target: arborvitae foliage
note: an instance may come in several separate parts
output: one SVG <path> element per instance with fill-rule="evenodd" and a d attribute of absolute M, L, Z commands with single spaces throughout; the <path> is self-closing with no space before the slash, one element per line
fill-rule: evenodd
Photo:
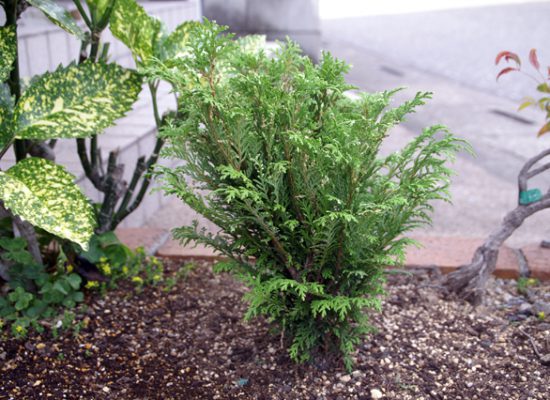
<path fill-rule="evenodd" d="M 186 243 L 191 241 L 208 245 L 227 256 L 231 261 L 218 264 L 218 269 L 234 272 L 249 286 L 247 318 L 263 315 L 279 328 L 284 337 L 291 340 L 289 351 L 293 360 L 304 361 L 320 354 L 343 355 L 346 366 L 351 367 L 350 353 L 370 329 L 367 310 L 380 310 L 385 267 L 401 264 L 405 247 L 412 242 L 402 234 L 430 221 L 431 200 L 448 200 L 447 189 L 451 172 L 445 165 L 465 145 L 440 126 L 427 128 L 402 150 L 385 158 L 378 156 L 380 146 L 390 129 L 431 96 L 421 92 L 411 100 L 393 109 L 387 108 L 396 90 L 380 93 L 363 93 L 358 100 L 350 100 L 344 93 L 353 87 L 345 83 L 346 64 L 325 53 L 317 66 L 302 55 L 296 44 L 288 41 L 275 55 L 269 56 L 262 51 L 247 53 L 233 45 L 230 35 L 222 35 L 224 28 L 207 22 L 191 33 L 191 57 L 157 65 L 152 72 L 172 82 L 179 90 L 182 118 L 165 131 L 167 142 L 166 156 L 185 161 L 181 167 L 163 170 L 166 191 L 177 196 L 222 229 L 218 234 L 211 234 L 194 226 L 175 229 L 175 237 Z"/>

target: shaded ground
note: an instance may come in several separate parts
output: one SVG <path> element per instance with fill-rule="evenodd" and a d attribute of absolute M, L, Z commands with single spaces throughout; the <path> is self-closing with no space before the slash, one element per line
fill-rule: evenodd
<path fill-rule="evenodd" d="M 240 299 L 246 289 L 227 275 L 213 275 L 205 264 L 194 270 L 168 293 L 162 288 L 146 288 L 142 293 L 131 295 L 131 289 L 122 287 L 100 298 L 89 299 L 89 324 L 76 339 L 68 335 L 57 340 L 35 335 L 25 342 L 4 338 L 0 345 L 0 399 L 90 399 L 371 399 L 371 389 L 378 389 L 389 399 L 547 399 L 550 368 L 540 363 L 523 331 L 531 334 L 541 352 L 549 352 L 544 343 L 550 341 L 550 325 L 518 310 L 524 300 L 516 294 L 514 281 L 493 283 L 492 293 L 495 301 L 474 311 L 466 304 L 442 300 L 432 277 L 425 272 L 407 276 L 390 276 L 389 292 L 382 314 L 374 316 L 373 321 L 380 331 L 366 340 L 356 354 L 356 369 L 349 375 L 341 369 L 322 370 L 313 365 L 295 366 L 279 346 L 279 337 L 271 335 L 265 320 L 248 324 L 241 321 L 245 306 Z M 550 287 L 539 287 L 530 294 L 545 298 L 550 295 Z"/>

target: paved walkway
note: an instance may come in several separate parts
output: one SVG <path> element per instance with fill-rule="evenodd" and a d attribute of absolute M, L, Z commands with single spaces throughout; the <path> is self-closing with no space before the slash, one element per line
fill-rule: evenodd
<path fill-rule="evenodd" d="M 494 66 L 494 57 L 499 50 L 506 48 L 526 54 L 531 47 L 544 48 L 543 38 L 550 34 L 550 26 L 544 23 L 544 16 L 550 12 L 550 2 L 467 9 L 323 21 L 324 47 L 353 65 L 348 80 L 364 90 L 375 91 L 402 86 L 409 87 L 400 97 L 404 99 L 419 91 L 434 91 L 434 100 L 415 114 L 389 138 L 387 149 L 397 149 L 428 125 L 442 123 L 472 144 L 477 156 L 461 155 L 454 166 L 457 173 L 452 187 L 453 205 L 435 204 L 434 227 L 420 232 L 424 235 L 442 236 L 485 237 L 517 203 L 517 174 L 525 160 L 550 146 L 550 136 L 537 139 L 536 133 L 543 120 L 544 115 L 536 110 L 517 111 L 519 95 L 533 86 L 522 75 L 510 76 L 497 83 L 495 77 L 498 68 Z M 508 242 L 511 246 L 519 246 L 550 237 L 550 224 L 540 223 L 548 220 L 550 214 L 548 210 L 527 221 Z M 545 191 L 550 184 L 550 173 L 531 184 Z M 550 62 L 550 54 L 546 54 L 546 61 Z"/>

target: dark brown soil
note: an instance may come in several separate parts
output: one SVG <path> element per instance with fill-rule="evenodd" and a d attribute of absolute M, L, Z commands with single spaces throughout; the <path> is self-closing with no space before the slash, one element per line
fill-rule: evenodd
<path fill-rule="evenodd" d="M 429 273 L 416 273 L 412 276 L 390 276 L 384 312 L 372 318 L 380 332 L 369 337 L 357 352 L 355 370 L 349 374 L 338 368 L 322 370 L 314 365 L 294 365 L 280 346 L 279 337 L 272 335 L 266 322 L 257 320 L 249 324 L 241 320 L 246 305 L 240 300 L 245 288 L 227 275 L 213 275 L 205 264 L 193 271 L 168 293 L 159 287 L 145 289 L 142 293 L 130 295 L 132 289 L 123 286 L 103 297 L 88 298 L 90 323 L 76 339 L 69 333 L 56 340 L 35 334 L 25 341 L 4 338 L 0 344 L 0 399 L 369 399 L 382 394 L 384 399 L 550 399 L 550 368 L 541 364 L 523 331 L 531 335 L 542 354 L 549 352 L 550 324 L 533 317 L 519 317 L 518 310 L 500 298 L 517 298 L 513 282 L 492 282 L 493 304 L 474 309 L 460 302 L 443 300 Z M 548 294 L 548 287 L 537 289 Z"/>

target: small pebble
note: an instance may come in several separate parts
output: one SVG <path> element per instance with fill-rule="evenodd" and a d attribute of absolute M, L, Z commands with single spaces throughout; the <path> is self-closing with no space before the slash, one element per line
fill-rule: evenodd
<path fill-rule="evenodd" d="M 370 392 L 371 398 L 374 399 L 379 399 L 383 398 L 383 393 L 378 389 L 371 389 Z"/>
<path fill-rule="evenodd" d="M 351 380 L 351 376 L 349 375 L 342 375 L 344 376 L 340 377 L 340 381 L 343 383 L 347 383 Z"/>

